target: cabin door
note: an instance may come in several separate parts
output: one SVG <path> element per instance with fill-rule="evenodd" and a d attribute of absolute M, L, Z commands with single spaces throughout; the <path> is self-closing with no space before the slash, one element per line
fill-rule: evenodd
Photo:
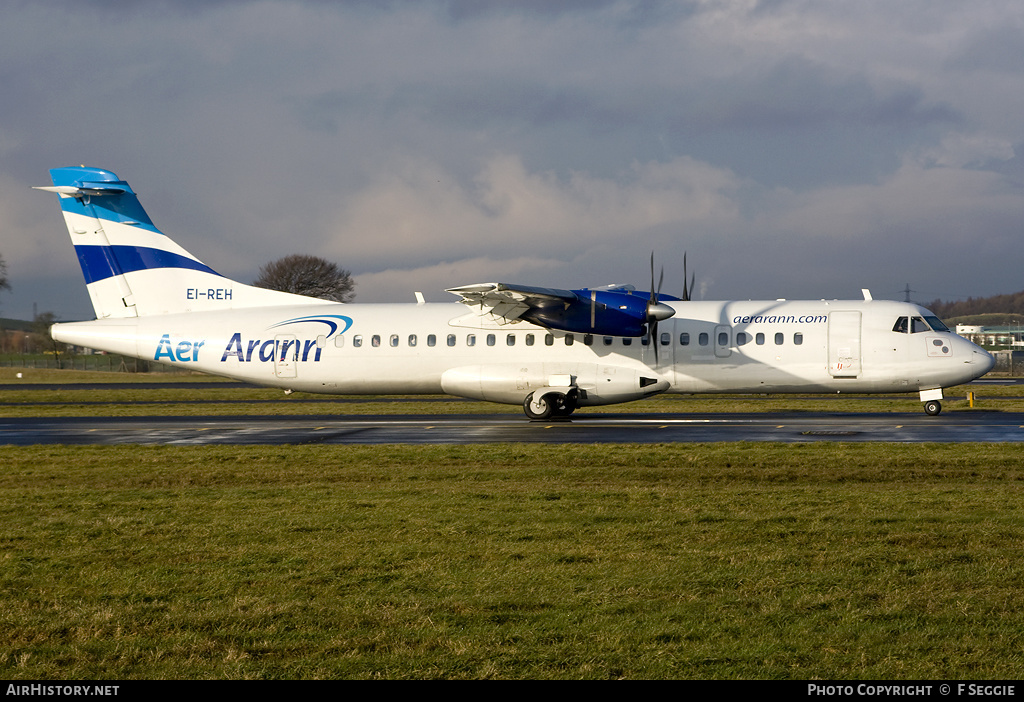
<path fill-rule="evenodd" d="M 829 372 L 834 377 L 847 377 L 856 378 L 861 372 L 861 311 L 834 311 L 829 314 L 828 325 L 828 354 Z"/>

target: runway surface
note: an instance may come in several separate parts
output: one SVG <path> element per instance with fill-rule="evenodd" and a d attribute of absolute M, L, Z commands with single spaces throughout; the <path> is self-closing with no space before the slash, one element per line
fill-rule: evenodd
<path fill-rule="evenodd" d="M 533 422 L 514 414 L 476 415 L 350 415 L 159 417 L 130 417 L 0 418 L 0 445 L 67 444 L 105 444 L 184 445 L 221 444 L 252 445 L 309 444 L 452 444 L 514 442 L 539 443 L 638 443 L 754 441 L 793 442 L 836 441 L 867 442 L 1024 442 L 1024 414 L 973 410 L 930 417 L 922 413 L 802 413 L 682 414 L 576 414 L 570 420 Z"/>

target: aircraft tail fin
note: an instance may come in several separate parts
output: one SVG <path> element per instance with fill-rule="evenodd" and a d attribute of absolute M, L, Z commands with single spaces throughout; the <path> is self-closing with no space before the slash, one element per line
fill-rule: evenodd
<path fill-rule="evenodd" d="M 245 285 L 221 276 L 157 229 L 143 208 L 131 187 L 112 172 L 89 167 L 67 167 L 50 170 L 53 186 L 43 186 L 36 189 L 57 193 L 68 230 L 77 254 L 97 319 L 118 318 L 196 311 L 325 302 L 302 296 Z"/>

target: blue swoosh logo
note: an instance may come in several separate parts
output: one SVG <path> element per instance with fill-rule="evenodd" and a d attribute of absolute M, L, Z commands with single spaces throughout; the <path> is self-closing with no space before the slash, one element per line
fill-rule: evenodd
<path fill-rule="evenodd" d="M 281 322 L 271 326 L 270 329 L 293 324 L 312 323 L 319 323 L 326 324 L 330 330 L 326 337 L 329 338 L 338 334 L 342 334 L 352 326 L 352 319 L 348 317 L 340 315 L 319 315 L 313 316 L 301 317 Z"/>

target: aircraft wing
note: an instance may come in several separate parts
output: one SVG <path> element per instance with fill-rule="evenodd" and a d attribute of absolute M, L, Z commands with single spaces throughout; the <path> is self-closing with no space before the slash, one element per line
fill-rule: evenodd
<path fill-rule="evenodd" d="M 482 312 L 487 313 L 508 323 L 518 321 L 526 313 L 533 309 L 561 304 L 567 307 L 581 299 L 575 292 L 568 290 L 501 283 L 477 283 L 446 290 L 461 297 L 463 304 L 480 307 Z"/>

